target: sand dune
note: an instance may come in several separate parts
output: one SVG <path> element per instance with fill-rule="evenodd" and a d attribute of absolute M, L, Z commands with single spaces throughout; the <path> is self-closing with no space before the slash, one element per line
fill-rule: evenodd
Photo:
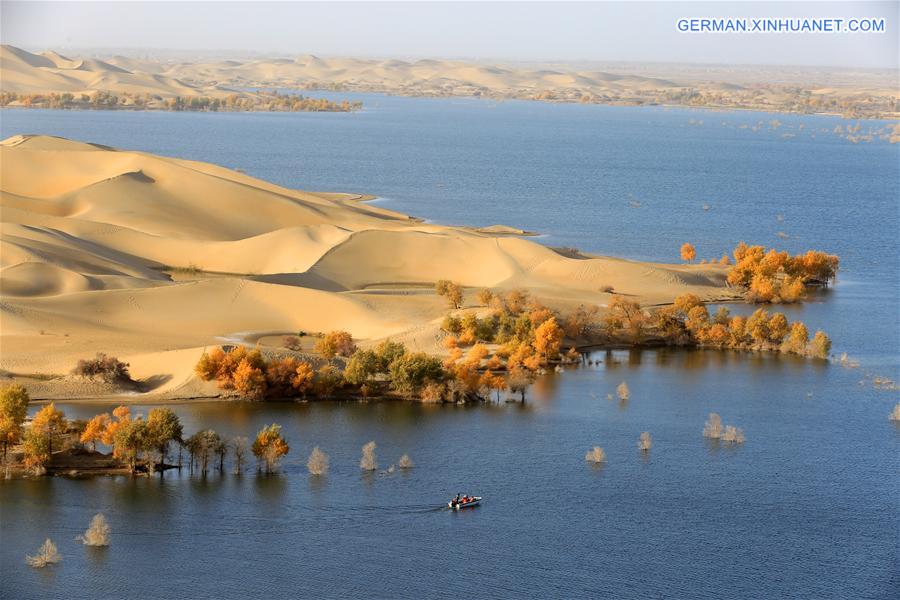
<path fill-rule="evenodd" d="M 72 59 L 53 52 L 34 54 L 9 45 L 1 45 L 0 50 L 0 91 L 23 94 L 52 93 L 92 94 L 98 91 L 129 92 L 136 94 L 155 94 L 163 97 L 182 96 L 216 96 L 231 92 L 213 85 L 194 85 L 161 74 L 143 71 L 132 71 L 115 64 L 95 59 Z"/>
<path fill-rule="evenodd" d="M 569 258 L 523 238 L 424 223 L 398 213 L 368 206 L 355 195 L 293 191 L 218 166 L 44 136 L 15 136 L 0 143 L 0 202 L 2 221 L 0 240 L 0 370 L 21 374 L 64 375 L 78 359 L 104 350 L 128 361 L 142 378 L 167 384 L 151 386 L 155 393 L 216 393 L 191 380 L 190 367 L 204 347 L 230 340 L 279 340 L 282 334 L 348 329 L 364 346 L 390 336 L 428 352 L 440 352 L 438 326 L 447 306 L 432 290 L 436 279 L 452 279 L 469 288 L 526 288 L 551 306 L 562 309 L 582 303 L 605 305 L 610 289 L 652 303 L 668 301 L 687 290 L 708 298 L 729 296 L 721 267 L 656 265 L 603 257 Z M 37 389 L 48 396 L 69 389 L 63 380 L 55 386 L 43 381 Z"/>

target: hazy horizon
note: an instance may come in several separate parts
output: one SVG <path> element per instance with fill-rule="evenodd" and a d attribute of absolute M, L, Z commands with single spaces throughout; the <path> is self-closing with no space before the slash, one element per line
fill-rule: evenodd
<path fill-rule="evenodd" d="M 769 3 L 759 2 L 719 4 L 697 2 L 565 3 L 458 2 L 454 3 L 354 2 L 321 3 L 283 2 L 162 2 L 156 3 L 38 2 L 2 1 L 1 42 L 33 50 L 166 54 L 171 57 L 194 55 L 270 56 L 314 54 L 319 56 L 410 59 L 435 58 L 516 63 L 617 63 L 898 70 L 898 4 L 890 2 Z M 678 33 L 675 22 L 682 17 L 805 18 L 885 18 L 886 28 L 884 33 L 786 33 L 772 34 Z"/>

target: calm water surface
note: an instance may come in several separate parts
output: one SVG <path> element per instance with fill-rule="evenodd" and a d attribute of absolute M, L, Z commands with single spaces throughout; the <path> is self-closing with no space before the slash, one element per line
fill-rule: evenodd
<path fill-rule="evenodd" d="M 223 164 L 290 187 L 377 194 L 386 206 L 446 223 L 481 225 L 504 223 L 542 232 L 539 242 L 643 259 L 673 261 L 683 240 L 694 241 L 700 256 L 719 256 L 741 239 L 799 251 L 812 247 L 837 253 L 843 260 L 838 286 L 788 314 L 831 333 L 837 353 L 847 352 L 862 364 L 856 369 L 799 359 L 725 353 L 661 351 L 594 353 L 601 363 L 547 376 L 536 384 L 527 402 L 463 408 L 372 404 L 191 404 L 177 407 L 188 432 L 209 426 L 224 434 L 252 436 L 264 423 L 281 422 L 292 447 L 279 477 L 177 474 L 151 479 L 105 478 L 77 481 L 60 478 L 0 483 L 0 596 L 12 598 L 299 597 L 723 597 L 896 598 L 900 590 L 899 430 L 886 420 L 898 393 L 873 389 L 872 375 L 900 378 L 900 266 L 897 253 L 900 146 L 879 142 L 855 145 L 831 133 L 843 119 L 767 114 L 356 96 L 367 108 L 358 114 L 200 114 L 0 110 L 1 134 L 44 133 Z M 748 442 L 737 448 L 711 446 L 700 433 L 711 410 L 744 429 Z M 105 512 L 113 529 L 113 545 L 105 550 L 86 549 L 73 541 L 97 510 Z M 412 471 L 364 475 L 358 469 L 360 445 L 375 439 L 380 467 L 385 470 L 406 451 L 417 464 Z M 22 562 L 48 535 L 56 541 L 65 560 L 54 568 L 31 570 Z M 487 498 L 482 507 L 459 515 L 436 509 L 456 491 L 478 492 Z M 330 454 L 332 469 L 322 481 L 306 476 L 305 461 L 314 444 Z M 605 447 L 610 462 L 600 470 L 584 463 L 584 454 L 593 444 Z M 109 405 L 62 405 L 70 417 L 88 417 Z M 633 392 L 627 405 L 605 399 L 623 379 Z M 655 444 L 647 457 L 635 448 L 640 432 L 650 431 Z"/>

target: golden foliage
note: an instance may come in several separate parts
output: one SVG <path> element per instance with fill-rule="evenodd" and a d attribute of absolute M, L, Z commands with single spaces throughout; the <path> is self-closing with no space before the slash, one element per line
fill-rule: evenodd
<path fill-rule="evenodd" d="M 265 427 L 259 431 L 252 445 L 252 451 L 259 461 L 265 464 L 265 471 L 269 473 L 273 472 L 281 458 L 289 453 L 290 448 L 281 433 L 281 429 L 280 425 L 274 424 Z"/>
<path fill-rule="evenodd" d="M 306 393 L 312 386 L 314 378 L 314 372 L 311 365 L 306 362 L 300 362 L 297 367 L 294 375 L 291 381 L 292 386 L 301 396 L 305 396 Z"/>
<path fill-rule="evenodd" d="M 546 361 L 556 359 L 559 355 L 563 337 L 563 331 L 558 325 L 555 317 L 551 316 L 534 330 L 534 350 Z"/>
<path fill-rule="evenodd" d="M 811 250 L 801 255 L 791 256 L 786 252 L 780 252 L 760 246 L 749 246 L 742 242 L 734 250 L 735 264 L 729 272 L 727 278 L 729 284 L 748 288 L 748 299 L 755 302 L 789 303 L 797 301 L 803 297 L 806 284 L 826 285 L 835 278 L 839 265 L 839 260 L 837 256 Z"/>
<path fill-rule="evenodd" d="M 244 357 L 234 371 L 232 377 L 232 384 L 235 390 L 242 396 L 251 400 L 260 400 L 266 395 L 267 387 L 266 376 L 260 368 L 256 366 L 248 359 Z"/>
<path fill-rule="evenodd" d="M 24 386 L 17 384 L 11 384 L 0 389 L 0 440 L 4 445 L 4 455 L 8 445 L 18 442 L 22 434 L 22 426 L 26 418 L 30 397 Z"/>
<path fill-rule="evenodd" d="M 487 346 L 481 343 L 477 343 L 471 347 L 466 357 L 466 361 L 480 366 L 481 361 L 487 357 L 489 353 Z"/>
<path fill-rule="evenodd" d="M 327 334 L 316 342 L 314 349 L 326 359 L 331 359 L 336 356 L 349 357 L 356 351 L 356 346 L 350 333 L 345 331 L 332 331 Z"/>
<path fill-rule="evenodd" d="M 812 357 L 817 358 L 824 359 L 828 358 L 832 345 L 831 341 L 825 333 L 821 331 L 817 331 L 809 345 L 809 352 Z"/>
<path fill-rule="evenodd" d="M 291 357 L 283 357 L 285 358 L 272 360 L 266 365 L 265 372 L 266 387 L 269 395 L 276 397 L 287 397 L 293 395 L 295 390 L 293 383 L 301 363 L 298 359 Z"/>
<path fill-rule="evenodd" d="M 93 450 L 96 448 L 96 443 L 103 440 L 105 432 L 110 422 L 110 416 L 107 412 L 95 416 L 90 419 L 86 425 L 84 430 L 81 434 L 79 440 L 81 444 L 91 444 Z"/>

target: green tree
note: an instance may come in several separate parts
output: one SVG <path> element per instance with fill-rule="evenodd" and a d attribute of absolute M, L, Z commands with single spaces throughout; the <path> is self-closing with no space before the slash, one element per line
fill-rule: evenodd
<path fill-rule="evenodd" d="M 25 466 L 36 471 L 43 469 L 49 461 L 51 457 L 50 445 L 47 436 L 41 432 L 33 430 L 33 427 L 25 433 L 23 440 L 23 456 Z"/>
<path fill-rule="evenodd" d="M 421 352 L 415 353 L 407 353 L 393 362 L 390 368 L 391 386 L 400 393 L 411 394 L 417 392 L 422 386 L 429 382 L 441 382 L 445 376 L 441 360 Z"/>
<path fill-rule="evenodd" d="M 148 445 L 156 449 L 159 455 L 159 463 L 165 463 L 168 450 L 168 446 L 171 441 L 181 441 L 183 429 L 178 417 L 170 408 L 156 408 L 149 411 L 147 419 L 147 441 Z"/>
<path fill-rule="evenodd" d="M 114 456 L 127 464 L 132 474 L 136 471 L 137 462 L 143 452 L 149 448 L 147 422 L 142 419 L 138 418 L 125 421 L 117 428 L 114 437 Z"/>
<path fill-rule="evenodd" d="M 321 397 L 326 398 L 333 396 L 335 391 L 344 384 L 344 379 L 343 375 L 338 369 L 331 365 L 326 364 L 317 371 L 314 382 L 314 387 L 317 395 Z"/>
<path fill-rule="evenodd" d="M 406 348 L 404 344 L 387 339 L 383 341 L 376 347 L 375 351 L 379 361 L 378 372 L 387 374 L 392 363 L 406 353 Z"/>
<path fill-rule="evenodd" d="M 344 371 L 344 378 L 350 383 L 354 385 L 360 385 L 364 384 L 373 378 L 380 371 L 381 362 L 376 352 L 371 350 L 360 350 L 353 355 L 348 362 Z"/>

